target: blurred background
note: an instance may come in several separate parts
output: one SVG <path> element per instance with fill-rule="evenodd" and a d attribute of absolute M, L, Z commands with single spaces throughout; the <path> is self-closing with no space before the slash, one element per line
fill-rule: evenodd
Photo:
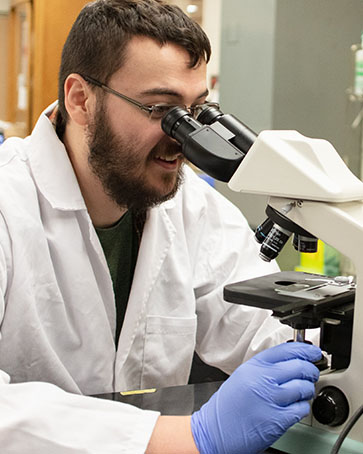
<path fill-rule="evenodd" d="M 354 92 L 355 56 L 361 45 L 361 34 L 363 30 L 363 0 L 171 0 L 202 25 L 212 42 L 213 54 L 208 70 L 208 83 L 212 100 L 219 101 L 224 112 L 232 113 L 257 133 L 265 129 L 294 129 L 307 136 L 327 139 L 333 144 L 351 170 L 361 179 L 363 171 L 363 126 L 363 96 Z M 12 135 L 25 136 L 29 134 L 42 110 L 57 98 L 57 76 L 61 50 L 67 34 L 77 14 L 87 1 L 83 0 L 0 0 L 0 132 L 7 137 Z M 260 196 L 232 193 L 224 183 L 212 182 L 216 189 L 223 193 L 243 211 L 253 229 L 264 219 L 266 199 Z M 334 273 L 350 274 L 354 271 L 346 260 L 322 244 L 320 255 L 313 258 L 321 272 L 330 260 Z M 291 248 L 285 248 L 279 259 L 282 269 L 292 269 L 301 265 L 301 256 Z M 305 269 L 316 265 L 307 263 Z"/>

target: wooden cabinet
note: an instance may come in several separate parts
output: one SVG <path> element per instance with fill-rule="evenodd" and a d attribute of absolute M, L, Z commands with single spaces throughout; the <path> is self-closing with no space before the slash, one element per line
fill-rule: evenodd
<path fill-rule="evenodd" d="M 6 108 L 7 90 L 8 60 L 8 19 L 7 10 L 1 8 L 1 0 L 0 1 L 0 120 L 4 120 L 6 117 Z"/>
<path fill-rule="evenodd" d="M 9 29 L 8 43 L 9 41 L 8 64 L 8 82 L 7 86 L 8 90 L 7 103 L 7 120 L 17 125 L 17 132 L 21 135 L 26 135 L 30 122 L 30 91 L 30 49 L 31 37 L 30 26 L 32 18 L 31 15 L 31 6 L 30 2 L 13 1 L 11 6 L 8 31 Z"/>
<path fill-rule="evenodd" d="M 7 120 L 17 124 L 17 131 L 19 135 L 28 135 L 35 124 L 39 115 L 49 104 L 57 99 L 58 85 L 58 73 L 63 45 L 75 19 L 82 8 L 89 0 L 10 0 L 9 32 Z"/>

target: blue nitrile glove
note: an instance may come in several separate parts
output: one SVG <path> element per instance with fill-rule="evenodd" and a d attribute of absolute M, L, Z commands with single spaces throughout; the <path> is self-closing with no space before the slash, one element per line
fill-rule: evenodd
<path fill-rule="evenodd" d="M 271 445 L 291 426 L 308 414 L 310 410 L 308 400 L 312 399 L 315 391 L 313 383 L 319 379 L 319 370 L 310 362 L 320 360 L 322 353 L 318 347 L 303 343 L 293 342 L 280 345 L 261 352 L 239 367 L 201 409 L 192 415 L 191 426 L 195 443 L 201 454 L 255 454 L 265 449 Z"/>

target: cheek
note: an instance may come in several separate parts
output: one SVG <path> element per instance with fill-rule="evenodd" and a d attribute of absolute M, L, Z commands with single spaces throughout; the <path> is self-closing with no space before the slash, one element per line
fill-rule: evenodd
<path fill-rule="evenodd" d="M 139 156 L 140 159 L 145 162 L 145 163 L 151 159 L 153 155 L 155 150 L 159 148 L 163 142 L 165 135 L 162 131 L 160 132 L 154 130 L 143 128 L 145 129 L 138 129 L 133 131 L 133 135 L 128 142 L 130 146 L 134 151 L 134 154 Z"/>
<path fill-rule="evenodd" d="M 131 146 L 137 149 L 136 151 L 147 153 L 152 149 L 165 137 L 165 133 L 162 131 L 160 122 L 155 122 L 148 119 L 142 112 L 137 111 L 130 115 L 122 114 L 117 117 L 113 116 L 112 115 L 111 126 L 116 135 L 120 137 Z"/>

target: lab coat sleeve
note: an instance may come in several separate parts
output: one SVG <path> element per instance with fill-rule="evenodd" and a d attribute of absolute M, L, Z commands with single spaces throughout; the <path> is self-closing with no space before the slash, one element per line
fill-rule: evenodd
<path fill-rule="evenodd" d="M 144 411 L 125 404 L 68 393 L 51 384 L 35 382 L 10 384 L 11 377 L 4 371 L 0 371 L 0 445 L 2 454 L 22 453 L 53 454 L 121 454 L 144 454 L 159 413 L 151 411 Z M 11 278 L 10 265 L 11 257 L 10 252 L 11 246 L 5 222 L 0 214 L 0 311 L 1 321 L 4 317 L 6 285 Z"/>
<path fill-rule="evenodd" d="M 198 254 L 196 258 L 195 289 L 198 322 L 196 351 L 206 363 L 218 367 L 229 374 L 240 364 L 258 352 L 273 345 L 286 341 L 292 337 L 292 330 L 273 318 L 270 311 L 228 303 L 223 300 L 223 289 L 226 284 L 241 281 L 279 271 L 277 264 L 264 262 L 259 256 L 259 246 L 254 239 L 254 235 L 240 211 L 216 191 L 207 191 L 206 196 L 208 209 L 198 222 L 201 227 L 196 240 L 198 244 Z"/>
<path fill-rule="evenodd" d="M 65 392 L 51 384 L 33 382 L 20 384 L 0 384 L 0 405 L 1 409 L 0 426 L 0 445 L 2 454 L 33 452 L 39 454 L 100 454 L 144 454 L 158 415 L 157 412 L 139 410 L 132 406 L 111 401 L 76 395 Z"/>

